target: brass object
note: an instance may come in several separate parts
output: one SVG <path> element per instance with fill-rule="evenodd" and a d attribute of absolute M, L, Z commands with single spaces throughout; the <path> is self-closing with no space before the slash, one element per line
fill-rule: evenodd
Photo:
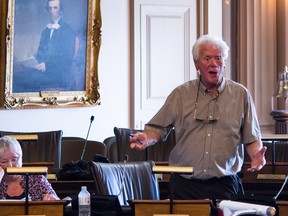
<path fill-rule="evenodd" d="M 280 73 L 279 74 L 276 90 L 272 98 L 272 109 L 271 116 L 272 114 L 274 121 L 275 119 L 275 133 L 278 134 L 288 134 L 288 68 L 286 65 L 285 68 L 284 72 Z"/>
<path fill-rule="evenodd" d="M 272 99 L 272 110 L 280 110 L 285 111 L 283 110 L 288 110 L 288 68 L 286 65 L 285 68 L 284 72 L 280 73 L 279 74 L 278 82 L 277 83 L 277 87 Z"/>

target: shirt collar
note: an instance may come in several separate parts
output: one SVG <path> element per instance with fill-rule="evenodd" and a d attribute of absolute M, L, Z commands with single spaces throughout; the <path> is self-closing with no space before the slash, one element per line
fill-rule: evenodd
<path fill-rule="evenodd" d="M 226 80 L 224 76 L 223 79 L 220 85 L 217 89 L 218 93 L 218 95 L 222 94 L 222 92 L 223 92 L 227 81 Z M 205 94 L 209 92 L 209 90 L 201 83 L 200 78 L 199 76 L 198 81 L 199 89 L 203 95 L 204 94 Z"/>
<path fill-rule="evenodd" d="M 55 20 L 51 20 L 51 23 L 57 23 L 58 24 L 60 19 L 63 18 L 61 16 Z"/>

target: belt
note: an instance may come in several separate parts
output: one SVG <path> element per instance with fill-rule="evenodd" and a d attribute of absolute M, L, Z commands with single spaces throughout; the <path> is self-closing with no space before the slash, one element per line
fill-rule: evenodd
<path fill-rule="evenodd" d="M 214 177 L 206 179 L 198 179 L 191 177 L 193 178 L 185 178 L 188 180 L 192 182 L 211 183 L 219 181 L 233 180 L 235 177 L 235 175 L 228 175 L 230 176 Z"/>

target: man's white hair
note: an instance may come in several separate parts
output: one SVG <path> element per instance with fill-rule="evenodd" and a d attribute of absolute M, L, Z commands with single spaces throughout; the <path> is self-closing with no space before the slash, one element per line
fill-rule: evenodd
<path fill-rule="evenodd" d="M 197 61 L 199 57 L 199 48 L 204 44 L 210 44 L 214 45 L 218 47 L 222 50 L 223 59 L 225 60 L 228 58 L 229 48 L 225 41 L 221 38 L 220 37 L 216 37 L 209 35 L 203 35 L 197 39 L 192 49 L 192 53 L 194 61 Z"/>

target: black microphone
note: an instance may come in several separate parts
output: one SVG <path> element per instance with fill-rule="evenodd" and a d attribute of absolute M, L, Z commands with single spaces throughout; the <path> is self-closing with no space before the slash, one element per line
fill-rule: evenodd
<path fill-rule="evenodd" d="M 94 121 L 94 117 L 93 114 L 90 118 L 90 122 L 87 134 L 84 145 L 81 157 L 80 156 L 80 160 L 82 160 L 85 152 L 86 151 L 87 141 L 88 143 L 88 138 L 90 131 L 91 126 L 93 121 Z"/>

